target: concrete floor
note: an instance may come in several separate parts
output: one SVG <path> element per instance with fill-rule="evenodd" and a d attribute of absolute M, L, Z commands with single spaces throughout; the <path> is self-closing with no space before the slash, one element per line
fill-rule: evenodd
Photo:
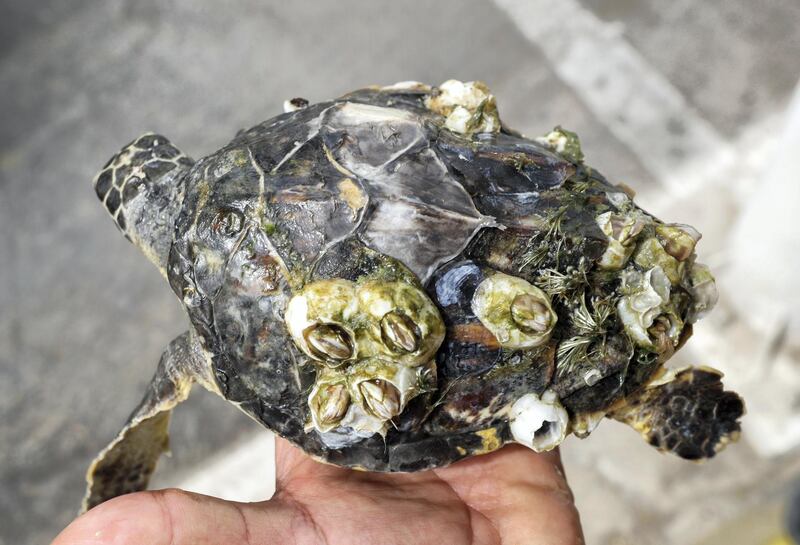
<path fill-rule="evenodd" d="M 435 83 L 451 78 L 485 80 L 496 94 L 504 120 L 527 134 L 542 134 L 558 123 L 580 133 L 588 161 L 614 180 L 623 180 L 656 202 L 664 182 L 642 154 L 590 99 L 595 90 L 567 77 L 550 50 L 529 37 L 507 2 L 444 0 L 437 2 L 317 2 L 239 1 L 235 7 L 210 0 L 137 1 L 53 0 L 37 3 L 14 0 L 0 23 L 0 91 L 3 101 L 0 129 L 0 382 L 0 545 L 45 543 L 74 516 L 82 494 L 83 473 L 89 460 L 114 434 L 140 397 L 163 347 L 187 326 L 176 300 L 152 267 L 118 234 L 91 192 L 90 178 L 120 145 L 148 129 L 162 132 L 191 156 L 200 157 L 227 142 L 237 131 L 278 113 L 284 98 L 328 99 L 363 85 L 413 79 Z M 800 74 L 800 6 L 791 0 L 755 4 L 744 0 L 725 2 L 587 0 L 586 13 L 632 49 L 684 99 L 693 113 L 727 142 L 781 110 Z M 608 424 L 583 445 L 571 440 L 564 447 L 590 543 L 627 543 L 637 534 L 657 543 L 664 510 L 630 507 L 663 492 L 689 505 L 700 493 L 700 482 L 714 493 L 714 485 L 758 456 L 744 443 L 710 465 L 688 467 L 649 451 L 630 430 Z M 199 392 L 177 410 L 173 432 L 174 457 L 162 466 L 162 480 L 191 471 L 231 442 L 256 432 L 255 425 L 221 400 Z M 610 459 L 630 458 L 629 475 L 593 473 L 595 452 Z M 721 501 L 701 514 L 718 523 L 733 515 Z M 691 219 L 701 231 L 725 210 L 706 210 Z M 792 473 L 796 468 L 783 460 L 758 467 L 762 470 Z M 737 493 L 757 495 L 751 479 L 743 481 Z M 541 18 L 548 16 L 545 2 L 531 2 Z M 703 536 L 686 529 L 669 536 Z M 676 473 L 685 481 L 664 482 Z"/>

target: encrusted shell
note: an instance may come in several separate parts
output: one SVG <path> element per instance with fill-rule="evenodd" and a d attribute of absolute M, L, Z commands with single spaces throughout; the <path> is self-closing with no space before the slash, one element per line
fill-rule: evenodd
<path fill-rule="evenodd" d="M 182 176 L 185 197 L 169 259 L 169 277 L 207 351 L 216 389 L 251 415 L 318 458 L 345 466 L 388 471 L 406 471 L 439 466 L 516 441 L 541 451 L 555 447 L 570 430 L 585 436 L 616 405 L 640 392 L 689 335 L 687 324 L 705 314 L 717 299 L 710 272 L 694 260 L 699 234 L 687 225 L 666 224 L 638 209 L 627 192 L 586 166 L 577 135 L 559 127 L 537 140 L 525 138 L 501 124 L 495 97 L 483 83 L 449 81 L 436 88 L 414 82 L 357 91 L 333 101 L 311 104 L 299 98 L 287 102 L 286 113 L 240 133 L 227 147 L 199 161 Z"/>

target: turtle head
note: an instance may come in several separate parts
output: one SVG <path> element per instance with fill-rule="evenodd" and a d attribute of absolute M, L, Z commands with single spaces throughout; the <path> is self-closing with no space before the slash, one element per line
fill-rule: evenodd
<path fill-rule="evenodd" d="M 148 133 L 125 146 L 111 158 L 93 180 L 95 192 L 124 235 L 139 248 L 160 270 L 166 277 L 166 266 L 174 230 L 174 224 L 183 201 L 183 176 L 193 162 L 162 136 Z"/>

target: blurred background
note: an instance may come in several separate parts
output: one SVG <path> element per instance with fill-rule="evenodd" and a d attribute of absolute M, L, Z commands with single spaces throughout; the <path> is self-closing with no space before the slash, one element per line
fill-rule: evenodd
<path fill-rule="evenodd" d="M 791 482 L 800 475 L 800 304 L 797 287 L 800 203 L 800 99 L 792 99 L 800 73 L 800 5 L 797 1 L 515 0 L 363 1 L 311 2 L 179 0 L 112 1 L 108 0 L 3 0 L 0 21 L 0 490 L 0 545 L 45 544 L 74 517 L 83 493 L 83 473 L 91 458 L 112 438 L 140 398 L 166 343 L 187 328 L 179 303 L 151 265 L 120 236 L 91 191 L 91 177 L 119 147 L 146 130 L 161 131 L 193 158 L 203 156 L 229 141 L 237 131 L 280 113 L 284 99 L 299 96 L 318 102 L 366 85 L 417 79 L 434 85 L 450 78 L 485 81 L 493 91 L 505 122 L 532 137 L 560 124 L 580 134 L 587 161 L 613 180 L 635 188 L 641 205 L 664 220 L 694 224 L 704 235 L 698 252 L 717 274 L 722 298 L 716 311 L 696 328 L 695 338 L 675 359 L 677 364 L 709 364 L 726 371 L 726 385 L 741 392 L 749 404 L 742 439 L 708 464 L 692 464 L 659 454 L 628 428 L 607 421 L 587 440 L 568 439 L 561 449 L 590 544 L 788 544 L 780 529 Z M 224 401 L 198 389 L 173 419 L 173 456 L 162 460 L 154 486 L 181 486 L 234 499 L 264 499 L 272 493 L 272 438 Z"/>

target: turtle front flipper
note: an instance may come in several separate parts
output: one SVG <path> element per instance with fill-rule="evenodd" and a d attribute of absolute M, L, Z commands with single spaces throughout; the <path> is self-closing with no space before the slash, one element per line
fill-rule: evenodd
<path fill-rule="evenodd" d="M 132 414 L 116 438 L 94 459 L 87 472 L 87 489 L 81 511 L 84 512 L 113 497 L 145 489 L 161 454 L 168 449 L 168 428 L 171 411 L 176 405 L 187 398 L 194 380 L 193 370 L 202 365 L 196 350 L 192 348 L 192 340 L 189 333 L 185 333 L 172 341 L 162 356 L 156 372 L 141 403 Z"/>
<path fill-rule="evenodd" d="M 194 162 L 175 147 L 163 136 L 147 133 L 125 146 L 111 158 L 94 179 L 94 188 L 97 195 L 122 232 L 153 262 L 166 278 L 166 265 L 173 238 L 175 220 L 182 206 L 184 193 L 183 175 Z"/>
<path fill-rule="evenodd" d="M 724 390 L 721 380 L 723 374 L 711 368 L 702 367 L 679 370 L 670 381 L 658 379 L 633 397 L 629 397 L 623 406 L 612 411 L 609 416 L 628 424 L 641 433 L 648 442 L 660 450 L 669 451 L 685 459 L 711 458 L 730 442 L 736 440 L 740 432 L 739 420 L 745 410 L 743 401 L 736 393 Z"/>

